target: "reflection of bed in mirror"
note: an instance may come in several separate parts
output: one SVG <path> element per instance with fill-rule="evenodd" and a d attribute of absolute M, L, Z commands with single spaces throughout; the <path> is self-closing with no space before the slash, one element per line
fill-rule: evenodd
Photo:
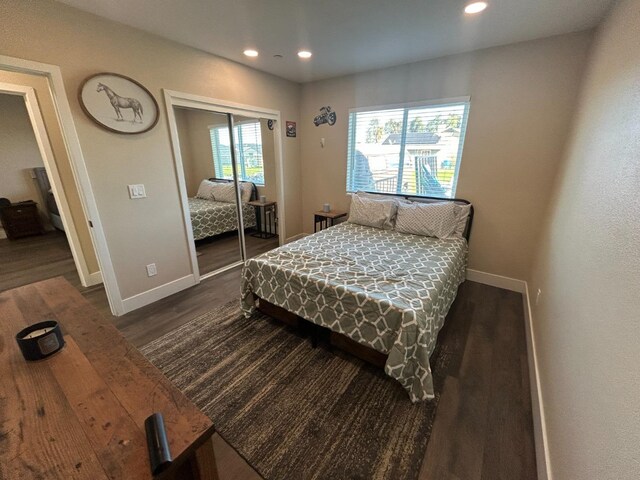
<path fill-rule="evenodd" d="M 196 241 L 239 230 L 236 205 L 232 194 L 228 191 L 223 195 L 208 194 L 201 188 L 196 196 L 188 198 L 188 202 L 194 238 Z M 247 203 L 258 198 L 256 185 L 251 182 L 240 182 L 243 220 L 245 230 L 256 226 L 255 208 Z M 209 181 L 215 184 L 233 185 L 232 180 L 224 179 L 210 178 Z"/>

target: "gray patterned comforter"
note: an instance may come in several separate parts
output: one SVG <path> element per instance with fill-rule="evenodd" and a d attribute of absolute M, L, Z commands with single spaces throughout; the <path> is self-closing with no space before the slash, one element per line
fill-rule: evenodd
<path fill-rule="evenodd" d="M 385 372 L 400 383 L 408 391 L 411 401 L 416 402 L 433 398 L 434 394 L 429 358 L 435 347 L 437 335 L 456 296 L 458 286 L 464 281 L 467 261 L 467 244 L 465 239 L 440 239 L 377 229 L 349 223 L 343 223 L 248 260 L 244 265 L 242 280 L 242 308 L 247 317 L 255 310 L 254 294 L 305 319 L 344 335 L 362 344 L 388 355 Z"/>
<path fill-rule="evenodd" d="M 188 198 L 188 202 L 190 213 L 193 232 L 194 240 L 200 240 L 212 236 L 238 229 L 236 205 L 232 203 L 210 200 L 195 198 Z M 247 204 L 243 204 L 243 216 L 245 228 L 254 227 L 256 224 L 255 207 Z"/>

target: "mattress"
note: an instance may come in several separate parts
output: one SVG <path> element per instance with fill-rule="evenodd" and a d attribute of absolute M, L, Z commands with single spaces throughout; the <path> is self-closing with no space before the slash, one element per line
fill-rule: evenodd
<path fill-rule="evenodd" d="M 456 296 L 458 287 L 464 281 L 467 261 L 467 242 L 463 238 L 439 239 L 371 228 L 346 222 L 248 260 L 245 264 L 242 277 L 242 306 L 245 316 L 250 316 L 255 308 L 254 294 L 307 320 L 344 335 L 359 343 L 388 355 L 385 372 L 405 388 L 413 402 L 434 398 L 433 383 L 429 358 L 435 347 L 438 333 Z"/>
<path fill-rule="evenodd" d="M 236 204 L 232 203 L 210 200 L 195 198 L 188 198 L 188 203 L 189 207 L 194 238 L 194 240 L 198 240 L 228 232 L 238 230 L 238 224 Z M 253 206 L 243 203 L 242 208 L 245 228 L 255 227 L 256 223 L 255 209 Z"/>

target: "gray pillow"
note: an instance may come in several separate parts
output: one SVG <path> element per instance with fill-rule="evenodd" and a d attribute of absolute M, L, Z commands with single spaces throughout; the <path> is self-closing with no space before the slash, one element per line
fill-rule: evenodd
<path fill-rule="evenodd" d="M 385 200 L 397 202 L 395 203 L 400 204 L 412 203 L 411 201 L 406 199 L 402 197 L 382 194 L 377 194 L 359 191 L 353 195 L 357 195 L 363 198 L 366 198 L 377 201 Z"/>
<path fill-rule="evenodd" d="M 373 199 L 368 196 L 364 196 L 357 194 L 353 194 L 351 200 L 351 204 L 348 221 L 351 223 L 383 229 L 389 230 L 393 229 L 396 212 L 399 204 L 394 200 L 382 198 L 380 199 Z"/>
<path fill-rule="evenodd" d="M 233 183 L 214 183 L 212 189 L 212 195 L 214 200 L 216 201 L 232 203 L 236 203 L 235 187 Z"/>
<path fill-rule="evenodd" d="M 213 193 L 214 183 L 210 181 L 205 179 L 201 183 L 196 194 L 196 198 L 199 198 L 209 200 L 213 200 Z"/>
<path fill-rule="evenodd" d="M 240 182 L 241 200 L 243 203 L 250 202 L 252 193 L 253 189 L 253 185 L 251 183 L 245 182 Z"/>
<path fill-rule="evenodd" d="M 466 205 L 456 204 L 455 212 L 456 214 L 456 227 L 452 235 L 452 236 L 457 237 L 463 237 L 465 229 L 467 224 L 467 220 L 469 216 L 471 208 L 471 205 Z"/>
<path fill-rule="evenodd" d="M 439 203 L 419 203 L 415 202 L 410 204 L 403 204 L 399 205 L 396 219 L 395 228 L 397 232 L 441 238 L 448 238 L 452 237 L 458 225 L 458 219 L 456 213 L 456 209 L 457 205 L 451 202 Z"/>

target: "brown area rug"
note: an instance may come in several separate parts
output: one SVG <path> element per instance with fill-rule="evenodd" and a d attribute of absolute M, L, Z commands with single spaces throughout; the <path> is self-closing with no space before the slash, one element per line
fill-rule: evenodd
<path fill-rule="evenodd" d="M 260 313 L 247 320 L 241 315 L 238 299 L 224 306 L 193 320 L 142 348 L 142 352 L 182 391 L 213 420 L 218 432 L 263 477 L 270 480 L 299 479 L 417 479 L 430 435 L 443 377 L 437 372 L 445 372 L 448 354 L 437 349 L 433 357 L 436 400 L 413 405 L 400 385 L 378 369 L 342 352 L 330 351 L 325 347 L 312 348 L 309 341 L 287 327 Z"/>

